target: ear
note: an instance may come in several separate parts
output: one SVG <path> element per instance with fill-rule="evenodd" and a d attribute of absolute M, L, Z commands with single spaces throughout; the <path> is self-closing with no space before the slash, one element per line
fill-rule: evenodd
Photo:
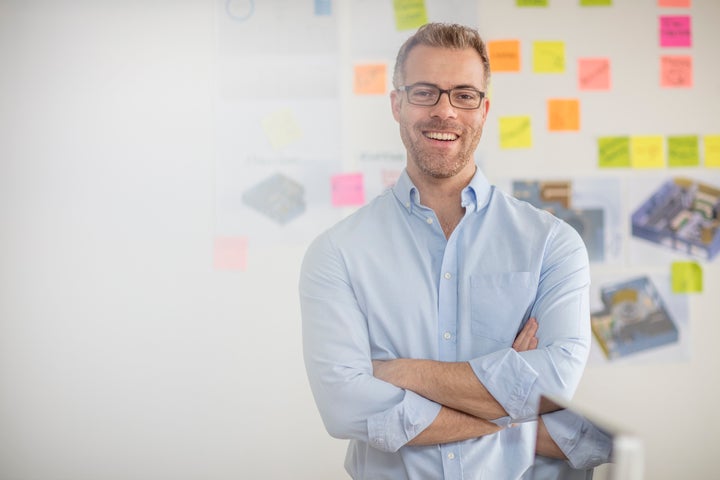
<path fill-rule="evenodd" d="M 390 93 L 391 107 L 394 119 L 399 122 L 400 109 L 402 100 L 401 96 L 401 92 L 395 89 L 393 89 Z"/>

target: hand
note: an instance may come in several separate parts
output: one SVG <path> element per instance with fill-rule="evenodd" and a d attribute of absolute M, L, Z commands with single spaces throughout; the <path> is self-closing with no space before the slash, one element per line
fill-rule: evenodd
<path fill-rule="evenodd" d="M 538 345 L 538 340 L 535 336 L 538 329 L 538 324 L 535 318 L 530 318 L 526 323 L 526 324 L 517 336 L 512 346 L 512 348 L 519 352 L 522 352 L 536 349 Z"/>

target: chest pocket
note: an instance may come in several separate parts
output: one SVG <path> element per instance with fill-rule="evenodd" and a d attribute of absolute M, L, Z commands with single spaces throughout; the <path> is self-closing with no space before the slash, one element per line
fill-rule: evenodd
<path fill-rule="evenodd" d="M 535 290 L 530 272 L 513 272 L 505 273 L 470 276 L 470 285 L 471 326 L 473 335 L 511 346 L 519 327 L 529 309 L 535 294 Z"/>

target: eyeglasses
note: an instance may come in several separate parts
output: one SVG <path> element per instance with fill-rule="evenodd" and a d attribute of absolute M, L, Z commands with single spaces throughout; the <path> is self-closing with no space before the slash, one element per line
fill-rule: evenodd
<path fill-rule="evenodd" d="M 451 106 L 461 109 L 475 109 L 479 108 L 486 93 L 471 87 L 457 87 L 447 90 L 441 89 L 436 85 L 425 83 L 416 83 L 411 85 L 400 86 L 397 90 L 406 92 L 409 103 L 414 105 L 423 106 L 433 106 L 437 104 L 442 94 L 447 93 Z"/>

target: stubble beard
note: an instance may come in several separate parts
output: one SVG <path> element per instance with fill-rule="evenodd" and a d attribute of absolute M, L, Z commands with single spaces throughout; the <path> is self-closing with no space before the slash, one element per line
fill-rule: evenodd
<path fill-rule="evenodd" d="M 404 127 L 400 129 L 402 140 L 409 154 L 409 158 L 423 174 L 433 178 L 440 179 L 450 178 L 456 175 L 466 167 L 468 163 L 472 161 L 475 148 L 477 147 L 481 135 L 481 131 L 475 132 L 470 144 L 466 145 L 458 152 L 450 156 L 429 152 L 419 146 L 419 141 L 413 139 L 408 128 Z M 421 138 L 423 135 L 421 129 L 416 129 L 416 135 Z M 458 142 L 463 141 L 458 138 Z"/>

